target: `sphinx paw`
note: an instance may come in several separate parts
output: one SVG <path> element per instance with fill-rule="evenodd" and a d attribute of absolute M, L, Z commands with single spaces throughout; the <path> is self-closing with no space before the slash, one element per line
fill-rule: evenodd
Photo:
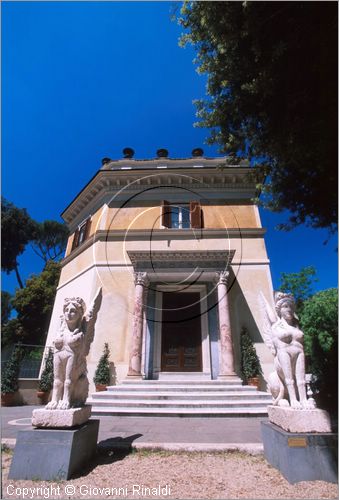
<path fill-rule="evenodd" d="M 58 402 L 53 400 L 49 402 L 45 407 L 45 409 L 52 410 L 57 408 L 58 404 Z"/>

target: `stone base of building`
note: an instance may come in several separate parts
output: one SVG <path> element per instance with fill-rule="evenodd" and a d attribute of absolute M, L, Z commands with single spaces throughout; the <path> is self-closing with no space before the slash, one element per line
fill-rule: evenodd
<path fill-rule="evenodd" d="M 72 408 L 65 410 L 53 409 L 55 410 L 44 409 L 34 409 L 32 415 L 32 426 L 40 428 L 70 428 L 81 425 L 89 420 L 91 413 L 91 405 L 87 405 L 80 408 Z"/>
<path fill-rule="evenodd" d="M 338 478 L 338 468 L 337 470 L 338 458 L 337 447 L 338 445 L 337 434 L 329 433 L 315 434 L 317 433 L 296 433 L 288 432 L 269 422 L 261 422 L 261 428 L 265 457 L 270 464 L 281 472 L 288 482 L 292 484 L 302 481 L 310 481 L 319 480 L 336 483 Z"/>
<path fill-rule="evenodd" d="M 25 431 L 19 431 L 9 474 L 9 479 L 33 480 L 47 480 L 51 481 L 64 480 L 68 479 L 87 465 L 96 452 L 99 427 L 99 420 L 91 420 L 86 423 L 74 429 L 37 429 Z"/>
<path fill-rule="evenodd" d="M 331 423 L 329 414 L 325 410 L 317 409 L 303 410 L 305 409 L 299 410 L 293 409 L 289 407 L 282 407 L 269 405 L 267 409 L 268 411 L 269 421 L 274 424 L 289 432 L 308 433 L 320 432 L 331 433 Z"/>

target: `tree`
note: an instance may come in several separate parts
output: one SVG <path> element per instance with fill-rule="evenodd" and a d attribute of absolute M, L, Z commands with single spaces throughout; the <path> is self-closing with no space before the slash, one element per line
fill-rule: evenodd
<path fill-rule="evenodd" d="M 3 326 L 9 319 L 11 312 L 13 308 L 11 301 L 12 296 L 9 292 L 5 291 L 1 291 L 1 326 Z"/>
<path fill-rule="evenodd" d="M 19 342 L 23 342 L 26 336 L 25 332 L 23 328 L 22 324 L 18 318 L 12 318 L 6 323 L 2 326 L 1 339 L 1 347 L 4 348 L 10 346 Z"/>
<path fill-rule="evenodd" d="M 20 288 L 23 288 L 23 283 L 20 276 L 18 268 L 18 256 L 22 254 L 28 242 L 33 239 L 36 228 L 36 224 L 30 217 L 25 209 L 18 208 L 4 198 L 2 198 L 1 206 L 2 216 L 1 224 L 2 238 L 2 257 L 1 268 L 8 274 L 14 269 Z"/>
<path fill-rule="evenodd" d="M 181 44 L 192 43 L 197 51 L 198 72 L 208 74 L 207 99 L 197 101 L 198 126 L 212 128 L 208 142 L 220 144 L 220 151 L 245 156 L 253 161 L 260 159 L 267 177 L 267 186 L 260 186 L 264 192 L 263 205 L 277 212 L 287 208 L 291 214 L 287 223 L 280 226 L 286 229 L 305 223 L 315 228 L 328 228 L 331 234 L 337 230 L 337 193 L 333 186 L 337 186 L 337 4 L 332 2 L 203 2 L 184 2 L 179 22 L 188 32 L 181 37 Z"/>
<path fill-rule="evenodd" d="M 248 381 L 250 378 L 257 377 L 262 373 L 261 365 L 254 346 L 250 336 L 245 328 L 243 328 L 241 334 L 240 340 L 241 362 L 241 372 L 245 380 Z"/>
<path fill-rule="evenodd" d="M 47 330 L 50 320 L 61 269 L 60 264 L 53 261 L 48 261 L 43 271 L 38 275 L 34 275 L 26 281 L 26 288 L 17 290 L 12 302 L 18 314 L 17 315 L 15 328 L 16 342 L 18 337 L 26 343 L 39 344 L 45 343 Z M 8 325 L 15 320 L 11 320 Z"/>
<path fill-rule="evenodd" d="M 93 380 L 96 386 L 97 385 L 108 385 L 110 381 L 110 372 L 109 359 L 110 353 L 108 345 L 108 343 L 104 343 L 104 350 L 103 354 L 99 360 L 95 373 Z"/>
<path fill-rule="evenodd" d="M 37 223 L 35 236 L 32 245 L 34 252 L 43 259 L 45 263 L 49 260 L 57 260 L 62 254 L 66 245 L 69 233 L 68 229 L 65 225 L 53 220 L 47 220 L 41 223 Z"/>
<path fill-rule="evenodd" d="M 290 293 L 294 296 L 296 303 L 296 309 L 299 314 L 302 309 L 304 301 L 311 297 L 313 293 L 313 283 L 318 280 L 314 277 L 316 274 L 316 269 L 312 266 L 302 268 L 299 272 L 293 273 L 281 273 L 281 281 L 280 290 L 286 293 Z"/>
<path fill-rule="evenodd" d="M 54 378 L 53 367 L 53 353 L 51 348 L 49 348 L 48 353 L 45 364 L 44 369 L 42 372 L 41 377 L 39 381 L 38 386 L 39 391 L 48 392 L 52 390 Z"/>
<path fill-rule="evenodd" d="M 317 293 L 312 297 L 305 301 L 301 317 L 301 327 L 304 333 L 305 341 L 305 350 L 309 360 L 309 370 L 313 376 L 312 385 L 319 407 L 329 410 L 332 414 L 336 414 L 338 402 L 338 290 L 332 288 Z"/>
<path fill-rule="evenodd" d="M 23 357 L 23 350 L 20 346 L 16 346 L 13 351 L 10 358 L 6 364 L 2 375 L 1 382 L 1 393 L 4 394 L 15 393 L 18 389 L 18 381 L 20 369 L 20 365 Z"/>

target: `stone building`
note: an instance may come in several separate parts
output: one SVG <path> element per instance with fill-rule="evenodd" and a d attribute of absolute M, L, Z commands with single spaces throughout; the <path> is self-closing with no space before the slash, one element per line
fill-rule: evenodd
<path fill-rule="evenodd" d="M 103 287 L 103 299 L 88 360 L 90 383 L 105 343 L 108 342 L 111 353 L 112 384 L 127 379 L 184 379 L 188 376 L 204 379 L 240 379 L 240 332 L 245 326 L 253 341 L 260 360 L 265 378 L 272 369 L 272 358 L 260 335 L 259 290 L 267 297 L 272 297 L 271 275 L 258 208 L 254 202 L 257 180 L 246 163 L 230 164 L 225 157 L 205 158 L 201 149 L 193 150 L 191 158 L 170 159 L 166 150 L 158 150 L 156 159 L 136 160 L 131 149 L 126 148 L 122 160 L 104 159 L 101 168 L 62 213 L 70 233 L 46 345 L 52 345 L 65 297 L 80 296 L 89 304 L 99 286 Z"/>

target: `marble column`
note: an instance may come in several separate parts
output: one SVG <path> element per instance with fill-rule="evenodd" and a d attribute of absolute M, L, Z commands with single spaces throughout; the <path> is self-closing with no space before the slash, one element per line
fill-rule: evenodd
<path fill-rule="evenodd" d="M 148 280 L 146 272 L 137 272 L 135 275 L 135 294 L 134 309 L 133 324 L 132 339 L 129 362 L 128 377 L 142 378 L 141 369 L 142 345 L 143 336 L 144 308 L 146 303 Z"/>
<path fill-rule="evenodd" d="M 220 357 L 219 378 L 227 378 L 236 376 L 234 369 L 234 358 L 232 337 L 227 288 L 227 282 L 230 272 L 224 271 L 216 273 L 217 282 L 218 302 L 219 323 L 220 347 Z"/>

